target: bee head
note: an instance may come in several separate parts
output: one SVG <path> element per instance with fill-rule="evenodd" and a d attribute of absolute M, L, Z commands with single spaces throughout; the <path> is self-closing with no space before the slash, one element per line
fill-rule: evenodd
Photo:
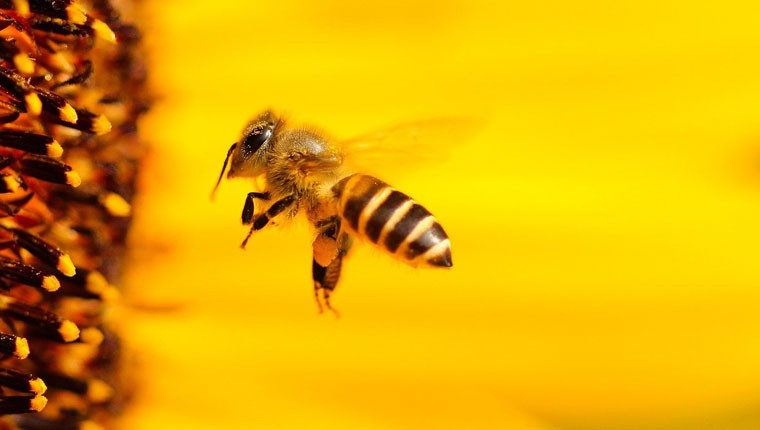
<path fill-rule="evenodd" d="M 277 128 L 282 125 L 282 121 L 270 111 L 265 111 L 250 122 L 243 132 L 241 139 L 230 147 L 226 156 L 221 173 L 212 193 L 212 197 L 219 185 L 226 169 L 228 162 L 230 163 L 230 169 L 227 175 L 228 178 L 239 177 L 252 177 L 264 172 L 266 165 L 266 151 L 270 144 Z"/>
<path fill-rule="evenodd" d="M 234 145 L 236 147 L 231 154 L 230 167 L 227 177 L 229 178 L 241 176 L 256 176 L 264 171 L 266 158 L 265 155 L 274 135 L 279 122 L 272 112 L 267 111 L 261 114 L 246 127 L 239 142 Z"/>

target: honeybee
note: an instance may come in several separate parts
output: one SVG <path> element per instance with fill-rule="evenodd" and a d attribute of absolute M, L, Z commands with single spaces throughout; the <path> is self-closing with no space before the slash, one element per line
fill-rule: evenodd
<path fill-rule="evenodd" d="M 243 225 L 252 225 L 240 247 L 245 247 L 253 232 L 263 229 L 277 216 L 291 218 L 304 211 L 314 230 L 312 274 L 315 298 L 321 313 L 323 306 L 331 310 L 330 297 L 338 283 L 343 262 L 350 250 L 355 236 L 363 239 L 411 266 L 452 267 L 451 244 L 446 232 L 429 211 L 410 197 L 373 176 L 351 171 L 343 162 L 356 153 L 368 153 L 370 138 L 341 142 L 335 142 L 322 133 L 309 128 L 289 127 L 284 119 L 270 111 L 264 111 L 245 127 L 241 139 L 230 147 L 212 195 L 220 184 L 229 162 L 228 178 L 263 178 L 265 190 L 250 192 L 246 197 L 241 217 Z M 265 202 L 266 209 L 256 212 L 255 200 Z"/>

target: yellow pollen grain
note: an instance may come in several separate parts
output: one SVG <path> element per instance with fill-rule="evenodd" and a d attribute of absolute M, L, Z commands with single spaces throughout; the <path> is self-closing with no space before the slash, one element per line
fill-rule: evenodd
<path fill-rule="evenodd" d="M 80 332 L 79 328 L 72 321 L 68 320 L 64 320 L 61 325 L 58 331 L 62 339 L 66 342 L 70 342 L 74 341 L 79 338 Z"/>
<path fill-rule="evenodd" d="M 110 43 L 116 43 L 116 36 L 112 29 L 104 22 L 100 20 L 95 19 L 91 25 L 94 32 L 97 37 L 106 41 Z"/>
<path fill-rule="evenodd" d="M 131 207 L 129 203 L 122 197 L 117 194 L 113 193 L 106 193 L 101 199 L 101 203 L 111 215 L 115 216 L 124 217 L 130 215 L 131 211 Z"/>
<path fill-rule="evenodd" d="M 113 388 L 103 381 L 98 379 L 93 379 L 89 381 L 88 380 L 87 398 L 94 403 L 102 403 L 108 401 L 113 395 Z"/>
<path fill-rule="evenodd" d="M 44 396 L 37 396 L 31 400 L 29 407 L 31 410 L 39 412 L 43 410 L 47 404 L 47 398 Z"/>
<path fill-rule="evenodd" d="M 72 277 L 76 274 L 76 270 L 71 258 L 68 254 L 64 254 L 59 257 L 58 261 L 57 268 L 61 273 L 68 277 Z"/>
<path fill-rule="evenodd" d="M 44 396 L 37 396 L 31 400 L 29 407 L 31 410 L 39 412 L 43 410 L 47 404 L 47 398 Z"/>
<path fill-rule="evenodd" d="M 65 173 L 66 177 L 66 183 L 72 186 L 73 187 L 77 187 L 81 185 L 81 178 L 77 172 L 73 171 L 69 171 Z"/>
<path fill-rule="evenodd" d="M 15 349 L 14 356 L 19 359 L 24 359 L 28 357 L 30 351 L 27 339 L 21 337 L 17 337 L 15 341 Z"/>
<path fill-rule="evenodd" d="M 328 266 L 338 254 L 338 250 L 336 241 L 320 234 L 313 243 L 313 259 L 320 265 L 324 267 Z"/>
<path fill-rule="evenodd" d="M 24 74 L 32 74 L 35 69 L 35 64 L 27 54 L 23 53 L 19 53 L 13 57 L 13 61 L 19 71 Z"/>
<path fill-rule="evenodd" d="M 106 134 L 110 132 L 112 128 L 112 124 L 104 115 L 100 115 L 93 121 L 92 130 L 98 136 Z"/>
<path fill-rule="evenodd" d="M 59 109 L 59 115 L 61 119 L 67 122 L 74 124 L 78 121 L 78 115 L 75 109 L 71 105 L 67 103 L 65 106 Z"/>
<path fill-rule="evenodd" d="M 39 396 L 43 394 L 47 391 L 47 387 L 43 380 L 39 378 L 35 378 L 35 379 L 30 380 L 29 384 L 30 386 L 30 391 Z"/>
<path fill-rule="evenodd" d="M 63 155 L 63 150 L 62 146 L 58 142 L 54 140 L 54 141 L 47 145 L 47 155 L 52 158 L 59 158 Z"/>
<path fill-rule="evenodd" d="M 47 291 L 52 292 L 57 291 L 61 285 L 58 279 L 55 276 L 49 275 L 43 277 L 42 285 L 40 286 Z"/>
<path fill-rule="evenodd" d="M 31 400 L 30 408 L 31 410 L 39 412 L 43 410 L 47 404 L 47 398 L 43 396 L 38 396 Z"/>
<path fill-rule="evenodd" d="M 26 105 L 27 113 L 36 116 L 40 115 L 42 108 L 42 103 L 39 97 L 36 93 L 30 93 L 24 96 L 24 100 Z"/>

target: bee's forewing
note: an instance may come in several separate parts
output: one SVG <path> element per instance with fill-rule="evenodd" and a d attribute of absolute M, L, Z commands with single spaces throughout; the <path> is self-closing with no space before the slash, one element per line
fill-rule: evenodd
<path fill-rule="evenodd" d="M 475 118 L 446 117 L 401 124 L 361 136 L 341 141 L 340 145 L 344 156 L 344 164 L 353 171 L 385 175 L 386 172 L 396 172 L 416 170 L 425 166 L 443 162 L 449 159 L 453 148 L 467 141 L 482 125 L 483 121 Z"/>

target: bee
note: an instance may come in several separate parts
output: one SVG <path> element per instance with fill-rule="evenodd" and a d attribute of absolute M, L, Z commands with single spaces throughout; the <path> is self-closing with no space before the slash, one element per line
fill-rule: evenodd
<path fill-rule="evenodd" d="M 352 149 L 366 148 L 368 139 L 353 140 L 352 144 L 337 142 L 312 128 L 290 127 L 285 119 L 268 110 L 259 115 L 245 127 L 241 139 L 230 147 L 212 195 L 219 186 L 229 163 L 227 178 L 263 178 L 264 190 L 247 193 L 242 212 L 242 224 L 252 226 L 240 247 L 244 248 L 253 233 L 264 228 L 278 216 L 292 218 L 303 211 L 314 229 L 312 274 L 315 298 L 320 311 L 325 307 L 331 310 L 330 297 L 339 282 L 342 265 L 352 246 L 354 238 L 360 238 L 413 267 L 425 266 L 441 268 L 452 267 L 451 245 L 448 236 L 441 225 L 427 209 L 407 195 L 371 175 L 351 171 L 343 162 L 352 156 Z M 255 213 L 255 201 L 264 202 L 265 209 Z"/>

